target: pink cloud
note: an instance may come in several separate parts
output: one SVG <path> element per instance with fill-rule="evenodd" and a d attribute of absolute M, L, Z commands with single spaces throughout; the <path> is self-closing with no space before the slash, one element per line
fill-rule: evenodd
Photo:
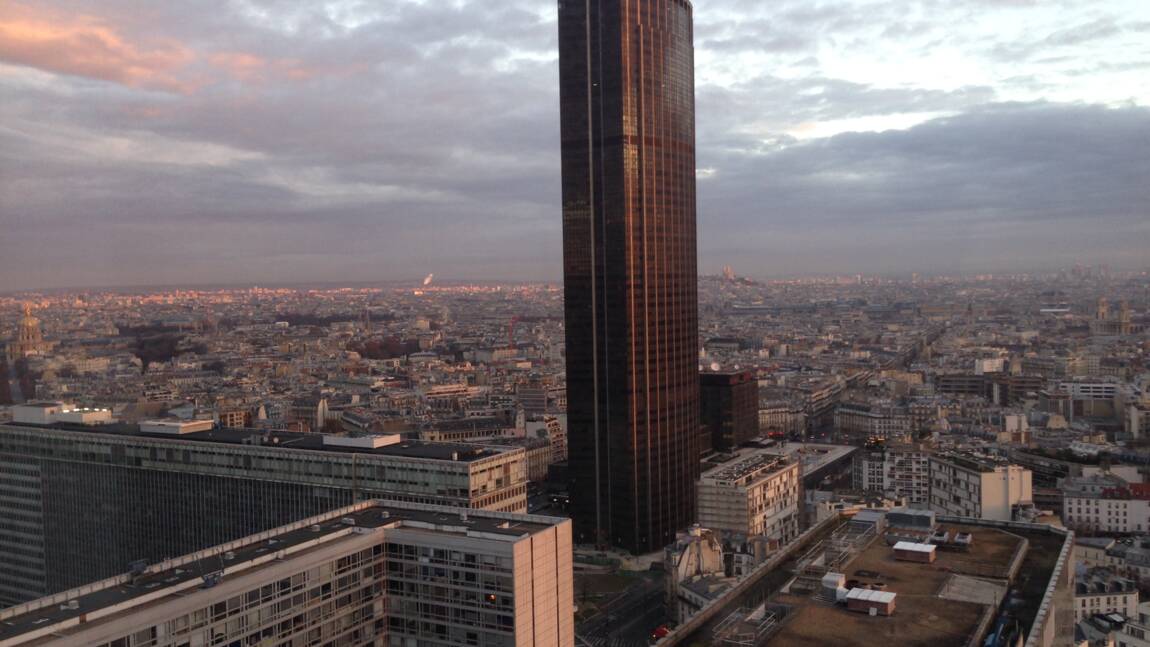
<path fill-rule="evenodd" d="M 331 75 L 352 73 L 360 68 L 351 66 L 339 69 L 324 69 L 306 64 L 298 59 L 270 59 L 246 52 L 225 51 L 214 54 L 208 59 L 211 64 L 235 80 L 246 82 L 259 82 L 277 79 L 286 79 L 296 81 L 304 81 L 323 75 Z"/>
<path fill-rule="evenodd" d="M 130 42 L 114 28 L 92 16 L 64 14 L 17 3 L 0 4 L 0 61 L 22 65 L 57 73 L 98 79 L 135 87 L 190 94 L 195 89 L 194 85 L 179 77 L 179 72 L 194 59 L 194 52 L 173 40 L 154 40 L 146 44 Z"/>

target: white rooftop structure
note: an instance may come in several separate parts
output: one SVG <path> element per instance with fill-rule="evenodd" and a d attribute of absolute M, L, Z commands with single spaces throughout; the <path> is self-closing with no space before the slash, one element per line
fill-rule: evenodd
<path fill-rule="evenodd" d="M 368 434 L 370 435 L 352 436 L 347 436 L 325 435 L 323 441 L 324 446 L 343 447 L 365 449 L 374 449 L 399 443 L 403 440 L 401 434 Z"/>
<path fill-rule="evenodd" d="M 932 553 L 936 551 L 936 546 L 931 544 L 927 544 L 904 541 L 899 541 L 894 546 L 894 550 L 911 552 Z"/>
<path fill-rule="evenodd" d="M 858 588 L 854 588 L 849 591 L 846 597 L 847 600 L 856 600 L 886 604 L 894 601 L 897 593 L 886 591 Z"/>
<path fill-rule="evenodd" d="M 152 420 L 141 422 L 139 426 L 140 432 L 145 433 L 180 435 L 185 434 L 212 430 L 215 424 L 213 420 L 191 420 L 187 421 L 169 420 Z"/>

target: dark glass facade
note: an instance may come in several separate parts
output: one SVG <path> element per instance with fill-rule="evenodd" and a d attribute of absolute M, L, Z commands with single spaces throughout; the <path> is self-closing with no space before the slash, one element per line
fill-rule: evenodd
<path fill-rule="evenodd" d="M 674 539 L 675 532 L 693 522 L 695 481 L 699 471 L 699 423 L 692 7 L 686 0 L 559 0 L 559 34 L 567 381 L 572 512 L 577 542 L 609 544 L 640 552 L 659 549 Z"/>
<path fill-rule="evenodd" d="M 736 371 L 732 372 L 709 372 L 700 374 L 701 412 L 706 442 L 717 452 L 731 449 L 758 436 L 759 432 L 758 417 L 758 383 L 752 371 Z"/>

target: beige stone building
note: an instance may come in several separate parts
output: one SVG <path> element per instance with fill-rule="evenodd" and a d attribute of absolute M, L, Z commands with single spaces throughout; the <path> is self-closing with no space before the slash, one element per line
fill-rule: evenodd
<path fill-rule="evenodd" d="M 704 472 L 697 484 L 697 523 L 707 528 L 750 536 L 765 536 L 786 543 L 798 535 L 800 507 L 799 463 L 792 458 L 774 453 L 768 449 L 750 449 L 737 453 L 735 457 Z"/>

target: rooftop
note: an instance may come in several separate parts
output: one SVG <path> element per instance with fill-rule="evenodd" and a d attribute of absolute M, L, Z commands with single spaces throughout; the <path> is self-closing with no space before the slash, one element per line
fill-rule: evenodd
<path fill-rule="evenodd" d="M 176 442 L 185 441 L 240 445 L 253 445 L 348 454 L 352 453 L 464 462 L 471 462 L 518 449 L 513 447 L 498 447 L 473 444 L 436 442 L 408 440 L 375 448 L 333 445 L 324 442 L 325 434 L 253 429 L 219 429 L 175 435 L 144 433 L 137 425 L 117 424 L 94 427 L 64 423 L 41 425 L 18 423 L 0 424 L 0 430 L 11 428 L 26 430 L 43 429 L 90 434 L 106 434 Z"/>
<path fill-rule="evenodd" d="M 971 533 L 974 540 L 967 550 L 937 549 L 934 564 L 896 560 L 893 547 L 878 538 L 842 568 L 849 589 L 869 588 L 897 595 L 897 611 L 889 618 L 853 612 L 813 596 L 794 592 L 775 596 L 774 601 L 791 607 L 784 625 L 769 641 L 770 646 L 830 644 L 851 647 L 897 645 L 916 645 L 936 647 L 964 647 L 970 643 L 985 617 L 994 615 L 993 594 L 983 602 L 970 592 L 970 582 L 997 583 L 996 591 L 1008 590 L 1007 579 L 1014 568 L 1019 572 L 1013 587 L 1025 589 L 1027 605 L 1015 608 L 1020 623 L 1029 631 L 1052 575 L 1064 537 L 1050 539 L 1026 531 L 1029 549 L 1020 531 L 1001 529 L 990 525 L 943 522 L 946 531 Z"/>
<path fill-rule="evenodd" d="M 934 455 L 932 458 L 945 462 L 970 470 L 985 473 L 995 472 L 999 468 L 1005 467 L 1009 465 L 1009 461 L 997 460 L 988 456 L 974 454 L 962 452 L 943 452 Z"/>
<path fill-rule="evenodd" d="M 82 616 L 86 618 L 86 627 L 104 617 L 188 595 L 200 589 L 209 588 L 208 579 L 226 570 L 225 580 L 265 568 L 272 568 L 286 557 L 345 539 L 355 534 L 389 528 L 400 528 L 498 541 L 515 542 L 562 523 L 565 519 L 373 500 L 360 503 L 188 555 L 145 567 L 139 574 L 125 574 L 0 611 L 0 646 L 49 644 L 53 635 L 69 634 L 69 625 Z M 24 641 L 22 635 L 51 629 L 51 635 L 41 638 L 30 636 Z"/>
<path fill-rule="evenodd" d="M 706 482 L 729 482 L 738 481 L 742 484 L 777 472 L 794 464 L 788 457 L 780 454 L 773 449 L 743 449 L 736 452 L 733 457 L 702 473 L 700 479 Z"/>

